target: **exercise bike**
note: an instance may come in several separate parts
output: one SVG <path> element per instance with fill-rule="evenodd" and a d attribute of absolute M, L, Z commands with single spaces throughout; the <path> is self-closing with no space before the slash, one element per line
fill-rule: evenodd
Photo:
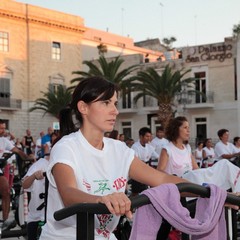
<path fill-rule="evenodd" d="M 14 164 L 8 163 L 8 161 L 12 156 L 15 153 L 9 152 L 5 152 L 7 153 L 3 153 L 2 157 L 0 159 L 0 168 L 2 171 L 2 176 L 6 177 L 8 181 L 10 190 L 10 200 L 11 208 L 14 212 L 14 219 L 7 229 L 2 231 L 2 227 L 0 224 L 0 239 L 10 238 L 12 237 L 16 237 L 18 238 L 22 236 L 27 238 L 27 234 L 26 223 L 24 222 L 20 222 L 19 219 L 19 196 L 24 193 L 21 190 L 21 176 L 15 175 L 15 171 Z M 27 170 L 31 164 L 31 161 L 25 163 L 25 171 L 28 171 Z M 19 228 L 14 229 L 18 224 Z"/>

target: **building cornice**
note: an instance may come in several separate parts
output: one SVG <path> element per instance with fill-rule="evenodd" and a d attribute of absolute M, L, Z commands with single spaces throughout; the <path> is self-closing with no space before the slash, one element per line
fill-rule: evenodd
<path fill-rule="evenodd" d="M 68 31 L 83 33 L 86 31 L 86 28 L 82 26 L 75 25 L 69 24 L 63 23 L 65 22 L 56 21 L 48 19 L 40 18 L 35 16 L 31 16 L 20 14 L 13 12 L 8 11 L 1 9 L 0 10 L 0 17 L 20 21 L 36 24 L 44 26 L 50 27 L 67 30 Z"/>

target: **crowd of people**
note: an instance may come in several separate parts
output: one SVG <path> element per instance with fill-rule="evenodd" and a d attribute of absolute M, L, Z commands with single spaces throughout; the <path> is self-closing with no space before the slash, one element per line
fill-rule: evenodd
<path fill-rule="evenodd" d="M 76 203 L 104 203 L 110 212 L 107 216 L 95 215 L 95 239 L 116 239 L 113 233 L 122 214 L 132 219 L 131 204 L 129 197 L 125 194 L 129 181 L 132 187 L 130 195 L 136 195 L 149 188 L 158 186 L 165 183 L 195 182 L 200 185 L 206 176 L 212 176 L 206 181 L 226 187 L 230 186 L 234 190 L 238 190 L 239 169 L 237 159 L 240 155 L 239 138 L 234 138 L 234 144 L 229 142 L 229 130 L 223 129 L 218 130 L 219 141 L 214 147 L 210 138 L 198 143 L 196 149 L 192 150 L 188 142 L 190 133 L 188 120 L 184 117 L 177 117 L 171 120 L 166 129 L 159 127 L 154 138 L 150 128 L 146 127 L 139 128 L 139 139 L 135 141 L 131 138 L 125 139 L 125 135 L 114 129 L 118 112 L 117 108 L 118 90 L 114 84 L 99 77 L 90 77 L 81 81 L 74 90 L 71 103 L 59 113 L 60 129 L 56 134 L 50 126 L 46 135 L 42 130 L 39 134 L 39 138 L 35 140 L 28 129 L 22 139 L 15 139 L 12 134 L 5 136 L 6 124 L 0 119 L 0 155 L 7 151 L 12 151 L 21 157 L 17 165 L 20 172 L 22 161 L 32 158 L 33 163 L 27 172 L 22 173 L 22 187 L 32 194 L 29 204 L 28 233 L 29 240 L 37 238 L 38 221 L 46 221 L 40 236 L 40 240 L 63 239 L 75 239 L 76 218 L 72 217 L 58 222 L 53 218 L 53 212 Z M 0 178 L 0 190 L 3 202 L 3 221 L 8 220 L 9 206 L 9 185 L 3 174 Z M 49 182 L 47 215 L 43 216 L 43 211 L 37 213 L 36 208 L 39 203 L 38 195 L 43 189 L 45 171 Z M 217 167 L 221 168 L 223 176 L 222 180 L 214 177 L 217 172 Z M 194 176 L 198 178 L 198 182 L 187 175 L 194 171 Z M 158 240 L 165 239 L 160 233 Z M 231 178 L 226 174 L 231 173 Z"/>
<path fill-rule="evenodd" d="M 27 128 L 26 133 L 22 138 L 17 138 L 11 133 L 6 129 L 6 123 L 0 118 L 0 152 L 1 164 L 2 168 L 0 170 L 0 191 L 2 202 L 2 223 L 1 227 L 2 231 L 7 230 L 16 225 L 14 219 L 9 219 L 10 205 L 11 205 L 10 198 L 10 192 L 13 185 L 14 178 L 20 179 L 23 178 L 23 187 L 26 188 L 25 179 L 28 175 L 27 168 L 29 166 L 31 170 L 35 163 L 35 162 L 39 164 L 42 161 L 36 161 L 42 157 L 46 158 L 45 155 L 50 152 L 50 148 L 51 144 L 48 137 L 56 134 L 50 126 L 48 129 L 48 134 L 45 135 L 43 131 L 40 132 L 40 138 L 35 141 L 31 134 L 31 131 Z M 38 171 L 42 171 L 39 168 Z M 34 238 L 28 238 L 31 239 L 36 239 Z"/>

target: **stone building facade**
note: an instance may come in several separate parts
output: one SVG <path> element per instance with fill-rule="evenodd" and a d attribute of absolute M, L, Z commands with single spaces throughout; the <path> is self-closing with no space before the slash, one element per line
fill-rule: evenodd
<path fill-rule="evenodd" d="M 187 47 L 164 53 L 165 49 L 157 39 L 144 41 L 134 44 L 133 39 L 86 27 L 81 17 L 71 15 L 9 0 L 0 0 L 0 118 L 5 120 L 10 131 L 18 137 L 22 137 L 27 128 L 32 129 L 33 136 L 37 137 L 40 130 L 45 130 L 58 120 L 47 114 L 43 117 L 43 112 L 35 111 L 30 113 L 28 110 L 37 98 L 42 97 L 42 92 L 46 92 L 49 87 L 55 88 L 59 83 L 70 87 L 70 82 L 73 77 L 72 72 L 78 70 L 86 70 L 82 64 L 82 60 L 92 60 L 97 59 L 99 55 L 97 47 L 101 44 L 107 48 L 106 57 L 111 58 L 120 55 L 125 59 L 123 68 L 135 64 L 139 64 L 141 70 L 152 67 L 161 73 L 167 64 L 176 69 L 191 69 L 188 76 L 198 78 L 196 89 L 205 93 L 207 98 L 196 97 L 192 95 L 182 96 L 182 104 L 176 100 L 177 115 L 186 115 L 189 120 L 191 129 L 191 138 L 194 143 L 196 138 L 201 139 L 211 136 L 216 142 L 218 129 L 223 128 L 229 129 L 232 138 L 240 134 L 239 122 L 240 118 L 240 80 L 239 76 L 240 68 L 240 43 L 237 38 L 225 38 L 223 42 Z M 123 100 L 119 98 L 119 116 L 115 128 L 131 137 L 138 140 L 138 129 L 144 126 L 149 126 L 154 134 L 158 124 L 157 115 L 158 107 L 155 99 L 147 98 L 145 102 L 139 101 L 137 105 L 133 103 L 134 92 L 129 96 L 129 102 L 123 104 Z"/>
<path fill-rule="evenodd" d="M 224 39 L 224 42 L 182 48 L 177 51 L 181 53 L 179 58 L 168 61 L 140 64 L 142 69 L 152 67 L 161 73 L 165 65 L 169 63 L 171 67 L 179 70 L 183 68 L 192 70 L 185 77 L 193 77 L 197 79 L 195 89 L 204 93 L 206 97 L 186 94 L 181 96 L 182 103 L 176 100 L 176 115 L 184 115 L 189 119 L 191 130 L 191 140 L 193 145 L 199 140 L 211 137 L 215 143 L 218 140 L 217 131 L 221 128 L 229 129 L 231 139 L 236 136 L 240 136 L 240 128 L 239 124 L 240 120 L 240 80 L 239 76 L 240 70 L 239 54 L 240 48 L 240 41 L 236 38 L 229 37 Z M 138 130 L 143 126 L 149 126 L 155 134 L 157 125 L 159 125 L 156 114 L 158 109 L 157 102 L 152 99 L 148 99 L 148 103 L 143 106 L 143 102 L 139 101 L 136 107 L 133 102 L 129 108 L 120 108 L 120 114 L 118 118 L 117 128 L 129 135 L 130 134 L 134 139 L 138 139 Z M 134 94 L 130 97 L 133 98 Z"/>
<path fill-rule="evenodd" d="M 0 105 L 0 118 L 5 120 L 10 131 L 14 133 L 17 137 L 22 137 L 26 129 L 31 129 L 33 136 L 38 137 L 38 133 L 42 130 L 46 131 L 46 129 L 58 120 L 47 114 L 43 116 L 43 112 L 39 111 L 29 112 L 28 109 L 33 106 L 35 100 L 43 96 L 43 92 L 47 92 L 49 87 L 54 88 L 60 84 L 70 87 L 70 82 L 74 77 L 71 72 L 83 69 L 82 61 L 94 59 L 99 57 L 97 46 L 100 44 L 107 46 L 107 50 L 106 57 L 111 57 L 119 55 L 138 53 L 143 56 L 148 55 L 151 61 L 156 60 L 162 53 L 134 46 L 132 39 L 89 28 L 84 25 L 84 20 L 80 17 L 13 1 L 14 0 L 1 0 L 0 3 Z"/>

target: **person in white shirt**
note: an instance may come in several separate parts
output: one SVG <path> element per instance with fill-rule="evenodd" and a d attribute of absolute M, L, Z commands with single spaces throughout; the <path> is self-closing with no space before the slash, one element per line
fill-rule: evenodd
<path fill-rule="evenodd" d="M 203 152 L 202 151 L 203 158 L 203 166 L 201 167 L 209 167 L 213 165 L 215 160 L 215 154 L 213 146 L 212 140 L 211 138 L 207 138 L 206 140 L 205 138 Z"/>
<path fill-rule="evenodd" d="M 219 140 L 216 144 L 214 149 L 216 158 L 218 161 L 222 159 L 227 159 L 230 161 L 234 161 L 236 157 L 240 156 L 240 150 L 236 150 L 235 146 L 231 143 L 229 141 L 229 131 L 226 129 L 220 129 L 217 134 L 218 134 Z"/>
<path fill-rule="evenodd" d="M 36 159 L 40 157 L 41 157 L 42 153 L 41 155 L 42 143 L 41 145 L 42 141 L 42 137 L 45 135 L 44 131 L 42 131 L 39 133 L 40 137 L 36 140 L 35 150 L 34 151 L 35 157 Z"/>
<path fill-rule="evenodd" d="M 133 144 L 131 148 L 134 150 L 136 156 L 145 163 L 148 164 L 150 164 L 151 159 L 158 159 L 159 155 L 156 153 L 154 148 L 150 143 L 152 138 L 152 134 L 150 129 L 146 127 L 144 127 L 139 130 L 139 140 Z M 135 181 L 136 180 L 131 180 L 131 186 L 132 196 L 139 194 L 139 193 L 148 188 L 148 186 L 139 182 Z"/>
<path fill-rule="evenodd" d="M 163 146 L 167 144 L 168 142 L 168 140 L 163 136 L 165 136 L 164 129 L 161 125 L 160 127 L 158 127 L 156 132 L 156 136 L 152 139 L 151 144 L 155 149 L 155 151 L 158 153 L 159 157 Z"/>
<path fill-rule="evenodd" d="M 46 145 L 44 149 L 44 158 L 41 158 L 31 166 L 25 175 L 22 180 L 22 186 L 26 191 L 31 193 L 31 195 L 28 207 L 27 226 L 27 234 L 28 240 L 34 240 L 38 239 L 38 232 L 39 222 L 46 222 L 45 215 L 46 212 L 44 199 L 40 198 L 40 194 L 46 194 L 45 191 L 46 187 L 45 183 L 46 179 L 44 175 L 47 169 L 49 162 L 49 156 L 51 149 L 51 147 L 55 142 L 58 136 L 54 131 L 51 135 L 51 146 Z M 43 208 L 39 207 L 43 205 Z"/>
<path fill-rule="evenodd" d="M 40 221 L 45 221 L 45 208 L 43 207 L 42 209 L 38 210 L 38 206 L 39 207 L 44 203 L 44 199 L 40 199 L 40 194 L 44 194 L 45 192 L 45 176 L 42 174 L 47 171 L 49 155 L 44 157 L 45 158 L 41 158 L 31 166 L 24 177 L 23 176 L 22 185 L 23 189 L 26 189 L 26 191 L 31 193 L 31 197 L 28 205 L 27 226 L 27 232 L 28 240 L 36 240 L 38 236 L 38 226 Z"/>
<path fill-rule="evenodd" d="M 202 166 L 203 154 L 203 142 L 198 142 L 197 145 L 197 147 L 194 152 L 194 156 L 197 163 L 200 168 Z"/>
<path fill-rule="evenodd" d="M 10 208 L 10 191 L 9 184 L 6 177 L 3 174 L 3 172 L 1 168 L 0 171 L 0 191 L 2 198 L 2 211 L 3 223 L 2 230 L 4 230 L 8 228 L 11 224 L 8 220 Z M 4 120 L 0 119 L 0 158 L 2 158 L 2 157 L 5 152 L 9 152 L 9 151 L 17 154 L 24 160 L 32 160 L 34 159 L 28 157 L 25 153 L 16 147 L 9 139 L 5 137 L 6 124 Z"/>
<path fill-rule="evenodd" d="M 131 178 L 147 185 L 154 186 L 170 182 L 175 183 L 187 181 L 186 180 L 160 172 L 147 165 L 136 156 L 134 150 L 129 148 L 125 143 L 114 139 L 104 137 L 104 133 L 112 131 L 116 122 L 116 118 L 118 114 L 117 105 L 118 100 L 117 88 L 113 83 L 100 77 L 92 77 L 81 80 L 76 87 L 73 93 L 71 102 L 68 107 L 62 110 L 59 115 L 60 125 L 60 139 L 56 142 L 51 151 L 47 175 L 49 182 L 48 200 L 47 223 L 43 226 L 40 240 L 56 240 L 60 239 L 65 240 L 76 239 L 76 217 L 72 216 L 60 221 L 56 221 L 53 216 L 54 212 L 68 206 L 78 203 L 104 203 L 110 212 L 110 214 L 99 214 L 95 215 L 95 240 L 106 239 L 112 240 L 116 238 L 113 233 L 119 221 L 120 216 L 125 214 L 128 218 L 132 218 L 131 207 L 131 202 L 125 193 L 128 179 Z"/>
<path fill-rule="evenodd" d="M 158 127 L 156 132 L 156 136 L 152 139 L 151 144 L 154 148 L 156 153 L 159 155 L 158 158 L 152 159 L 151 160 L 151 166 L 155 168 L 157 168 L 158 162 L 161 152 L 163 146 L 165 146 L 168 142 L 169 141 L 165 138 L 164 137 L 165 135 L 163 126 L 159 126 L 161 127 Z"/>
<path fill-rule="evenodd" d="M 232 192 L 236 192 L 240 191 L 240 169 L 231 163 L 227 160 L 222 160 L 215 163 L 212 167 L 204 168 L 199 168 L 197 164 L 191 151 L 191 147 L 188 143 L 190 135 L 189 123 L 186 117 L 180 116 L 170 120 L 166 129 L 165 133 L 168 140 L 169 140 L 169 144 L 165 145 L 162 150 L 157 169 L 161 171 L 164 171 L 170 174 L 173 174 L 186 179 L 194 183 L 199 184 L 208 183 L 214 184 L 226 190 L 232 188 Z M 166 224 L 160 230 L 159 234 L 163 234 L 163 232 L 170 229 L 170 225 Z"/>
<path fill-rule="evenodd" d="M 146 163 L 149 163 L 150 159 L 153 158 L 158 158 L 158 154 L 156 153 L 154 148 L 150 143 L 152 138 L 152 134 L 150 129 L 146 127 L 144 127 L 139 130 L 139 140 L 133 144 L 131 148 L 135 151 L 135 155 L 141 160 Z"/>
<path fill-rule="evenodd" d="M 166 135 L 169 143 L 164 146 L 161 152 L 159 163 L 157 169 L 172 174 L 182 177 L 186 172 L 200 168 L 197 164 L 191 151 L 191 147 L 188 143 L 190 132 L 189 124 L 186 118 L 180 116 L 171 120 L 166 130 Z"/>
<path fill-rule="evenodd" d="M 240 137 L 236 136 L 238 137 L 234 137 L 233 139 L 233 143 L 235 147 L 237 152 L 239 152 L 240 150 Z"/>

